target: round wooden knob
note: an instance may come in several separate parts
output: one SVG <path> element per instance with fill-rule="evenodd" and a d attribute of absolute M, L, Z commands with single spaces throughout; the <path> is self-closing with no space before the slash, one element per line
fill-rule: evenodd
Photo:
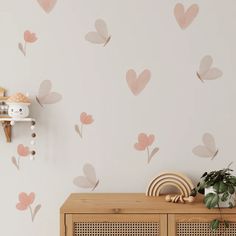
<path fill-rule="evenodd" d="M 172 201 L 171 200 L 171 196 L 170 195 L 166 195 L 165 200 L 168 202 Z"/>

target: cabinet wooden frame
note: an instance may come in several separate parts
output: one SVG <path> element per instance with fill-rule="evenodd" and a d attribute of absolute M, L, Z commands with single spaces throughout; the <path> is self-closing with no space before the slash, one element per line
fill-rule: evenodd
<path fill-rule="evenodd" d="M 168 236 L 176 236 L 177 234 L 177 224 L 180 223 L 208 223 L 210 226 L 210 222 L 215 219 L 220 219 L 220 215 L 218 214 L 168 214 Z M 236 223 L 236 214 L 222 214 L 223 219 L 231 223 Z M 212 233 L 212 235 L 216 235 L 214 234 Z"/>
<path fill-rule="evenodd" d="M 177 223 L 190 224 L 187 227 L 191 228 L 191 224 L 199 226 L 201 228 L 203 224 L 207 232 L 209 232 L 209 225 L 212 220 L 220 218 L 219 209 L 207 209 L 203 203 L 203 197 L 198 197 L 194 203 L 179 204 L 170 203 L 165 201 L 165 196 L 155 197 L 148 197 L 141 193 L 82 193 L 78 194 L 71 194 L 60 209 L 60 236 L 73 236 L 74 223 L 83 222 L 93 223 L 114 222 L 120 223 L 125 222 L 137 222 L 141 224 L 144 223 L 157 222 L 159 226 L 159 233 L 157 236 L 177 236 Z M 232 223 L 231 226 L 231 235 L 236 235 L 236 208 L 231 209 L 230 208 L 220 209 L 224 219 Z M 209 233 L 205 234 L 203 232 L 202 236 L 219 235 Z M 190 236 L 195 235 L 192 231 L 184 235 Z"/>
<path fill-rule="evenodd" d="M 73 233 L 74 223 L 86 222 L 90 223 L 95 222 L 107 223 L 122 222 L 130 222 L 134 223 L 136 222 L 149 223 L 151 222 L 160 224 L 159 225 L 159 232 L 158 236 L 167 236 L 167 215 L 165 214 L 66 214 L 65 217 L 65 226 L 66 236 L 74 236 Z"/>

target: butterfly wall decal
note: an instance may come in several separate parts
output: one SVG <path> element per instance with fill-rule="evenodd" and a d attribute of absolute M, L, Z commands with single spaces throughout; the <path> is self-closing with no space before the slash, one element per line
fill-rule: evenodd
<path fill-rule="evenodd" d="M 77 186 L 81 188 L 90 188 L 92 192 L 98 185 L 99 183 L 99 181 L 96 176 L 96 172 L 94 168 L 91 164 L 87 163 L 83 166 L 83 171 L 84 175 L 83 176 L 79 176 L 75 178 L 74 177 L 73 183 Z"/>
<path fill-rule="evenodd" d="M 85 39 L 90 42 L 96 44 L 103 44 L 103 46 L 107 46 L 105 45 L 110 41 L 111 37 L 108 32 L 107 26 L 104 20 L 100 19 L 97 19 L 95 22 L 95 27 L 96 31 L 92 31 L 86 34 Z"/>
<path fill-rule="evenodd" d="M 209 158 L 214 159 L 218 153 L 219 151 L 216 147 L 215 141 L 213 136 L 209 133 L 205 133 L 202 138 L 203 145 L 199 145 L 195 147 L 192 151 L 194 154 L 200 157 Z"/>
<path fill-rule="evenodd" d="M 38 90 L 38 95 L 36 97 L 36 101 L 43 107 L 44 105 L 57 103 L 58 102 L 62 99 L 62 95 L 56 92 L 51 92 L 52 86 L 52 84 L 50 80 L 44 80 L 40 85 L 39 92 Z"/>
<path fill-rule="evenodd" d="M 203 57 L 200 63 L 199 70 L 197 72 L 197 76 L 203 83 L 205 79 L 206 80 L 213 80 L 218 78 L 222 76 L 223 74 L 221 70 L 215 67 L 212 67 L 213 61 L 212 57 L 208 55 L 204 56 L 206 57 Z"/>

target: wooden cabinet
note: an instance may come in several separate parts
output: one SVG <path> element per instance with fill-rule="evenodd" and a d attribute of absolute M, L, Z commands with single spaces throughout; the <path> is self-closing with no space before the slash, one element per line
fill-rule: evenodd
<path fill-rule="evenodd" d="M 220 235 L 231 236 L 236 236 L 236 209 L 222 209 L 222 213 L 225 218 L 231 223 L 228 229 L 221 228 L 216 233 L 212 233 L 209 228 L 209 222 L 213 219 L 220 217 L 217 209 L 208 210 L 202 203 L 202 198 L 198 198 L 194 203 L 188 204 L 177 204 L 165 202 L 164 197 L 148 197 L 144 194 L 134 193 L 127 194 L 107 193 L 71 194 L 60 209 L 60 217 L 61 236 L 123 236 L 194 236 L 198 235 L 209 236 L 216 236 Z"/>
<path fill-rule="evenodd" d="M 224 219 L 229 221 L 229 228 L 225 228 L 222 224 L 217 231 L 213 233 L 210 229 L 209 225 L 212 220 L 216 218 L 220 218 L 220 214 L 168 214 L 168 236 L 193 236 L 197 235 L 210 236 L 236 236 L 236 215 L 235 208 L 233 214 L 224 214 L 222 215 Z"/>

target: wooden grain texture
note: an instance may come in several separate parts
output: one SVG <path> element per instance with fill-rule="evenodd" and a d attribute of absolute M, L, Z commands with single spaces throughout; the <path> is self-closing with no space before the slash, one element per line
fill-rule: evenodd
<path fill-rule="evenodd" d="M 176 236 L 176 227 L 175 214 L 168 214 L 168 226 L 167 224 L 168 232 L 168 236 Z"/>
<path fill-rule="evenodd" d="M 65 215 L 67 214 L 61 213 L 60 214 L 60 236 L 65 236 L 66 234 L 65 226 L 66 224 L 65 219 Z"/>
<path fill-rule="evenodd" d="M 71 194 L 60 209 L 61 213 L 105 213 L 135 213 L 164 214 L 183 213 L 187 214 L 196 213 L 208 213 L 206 214 L 214 213 L 218 213 L 218 209 L 207 209 L 202 202 L 203 201 L 203 197 L 196 198 L 195 202 L 191 203 L 179 204 L 170 203 L 165 201 L 165 196 L 153 197 L 149 197 L 142 193 L 82 193 L 78 194 L 74 193 L 75 194 Z M 230 209 L 222 209 L 222 213 L 236 214 L 236 208 Z"/>
<path fill-rule="evenodd" d="M 159 231 L 158 236 L 176 236 L 177 228 L 177 224 L 186 224 L 190 222 L 189 231 L 184 230 L 189 234 L 194 235 L 194 231 L 192 233 L 191 222 L 193 226 L 199 223 L 201 227 L 204 223 L 208 223 L 212 220 L 220 217 L 218 209 L 207 209 L 202 202 L 203 197 L 198 197 L 194 203 L 188 204 L 176 204 L 165 202 L 165 196 L 153 197 L 148 197 L 143 193 L 83 193 L 79 194 L 71 194 L 61 208 L 61 230 L 61 236 L 73 236 L 74 229 L 72 225 L 81 223 L 82 227 L 86 227 L 86 232 L 93 231 L 93 223 L 95 228 L 98 227 L 99 235 L 103 235 L 103 225 L 107 223 L 111 223 L 111 231 L 115 221 L 117 222 L 119 228 L 119 222 L 122 230 L 122 224 L 126 222 L 128 223 L 137 222 L 141 227 L 150 223 L 159 223 Z M 236 208 L 231 209 L 222 209 L 221 211 L 225 220 L 232 222 L 236 222 Z M 84 226 L 84 222 L 88 222 L 88 227 Z M 132 230 L 132 223 L 131 226 L 131 235 L 135 235 Z M 209 228 L 204 226 L 203 229 L 204 233 L 205 227 L 209 232 Z M 99 222 L 101 222 L 101 232 L 99 228 Z M 75 235 L 82 234 L 78 230 Z"/>
<path fill-rule="evenodd" d="M 65 215 L 66 229 L 66 234 L 62 236 L 73 236 L 73 215 L 71 214 L 67 214 Z"/>
<path fill-rule="evenodd" d="M 183 174 L 178 172 L 163 172 L 158 176 L 153 179 L 150 183 L 146 192 L 146 195 L 149 196 L 160 196 L 160 193 L 163 188 L 167 186 L 173 186 L 177 188 L 184 197 L 189 197 L 194 186 L 190 178 L 189 178 Z"/>
<path fill-rule="evenodd" d="M 216 234 L 212 233 L 209 229 L 210 225 L 210 222 L 215 219 L 220 219 L 220 217 L 219 213 L 217 214 L 168 214 L 168 236 L 176 236 L 177 234 L 177 224 L 191 224 L 187 226 L 190 227 L 190 229 L 191 233 L 187 235 L 189 236 L 193 235 L 197 235 L 192 232 L 191 227 L 191 225 L 199 224 L 198 229 L 206 222 L 209 227 L 205 228 L 207 232 L 203 235 L 211 236 L 215 235 L 222 235 L 216 230 Z M 236 221 L 236 214 L 222 214 L 223 219 L 226 220 L 231 223 L 235 223 Z M 227 232 L 224 234 L 221 234 L 226 236 L 228 236 Z M 184 236 L 187 234 L 180 234 Z M 209 230 L 210 232 L 209 234 L 208 232 Z"/>
<path fill-rule="evenodd" d="M 8 143 L 11 142 L 12 127 L 10 123 L 10 121 L 5 121 L 3 122 L 2 123 L 2 124 L 4 131 L 6 139 L 6 140 Z"/>
<path fill-rule="evenodd" d="M 10 96 L 0 96 L 0 101 L 6 101 L 9 97 Z"/>
<path fill-rule="evenodd" d="M 116 213 L 118 214 L 66 214 L 66 218 L 67 232 L 66 236 L 74 236 L 72 232 L 75 230 L 72 230 L 74 225 L 82 224 L 82 227 L 84 227 L 84 222 L 88 223 L 88 229 L 86 226 L 87 234 L 88 235 L 91 229 L 91 235 L 94 235 L 94 232 L 93 232 L 100 222 L 101 230 L 105 230 L 106 234 L 110 227 L 110 231 L 111 229 L 110 235 L 116 235 L 118 234 L 114 234 L 114 229 L 113 227 L 116 223 L 116 230 L 119 230 L 119 234 L 120 236 L 123 229 L 127 234 L 126 230 L 126 226 L 130 236 L 132 235 L 136 235 L 137 231 L 140 229 L 146 233 L 143 235 L 148 235 L 148 225 L 153 224 L 158 228 L 157 236 L 167 236 L 167 214 L 122 214 Z M 102 225 L 106 225 L 106 229 L 104 229 Z M 99 236 L 103 234 L 103 232 L 99 232 Z M 127 226 L 129 223 L 131 227 Z M 131 235 L 131 230 L 133 233 Z M 84 235 L 79 234 L 80 236 Z M 119 229 L 120 226 L 120 230 Z"/>
<path fill-rule="evenodd" d="M 160 222 L 160 215 L 156 214 L 70 214 L 72 218 L 72 222 Z"/>
<path fill-rule="evenodd" d="M 167 214 L 160 214 L 160 236 L 167 236 L 168 234 L 168 219 Z"/>
<path fill-rule="evenodd" d="M 217 218 L 221 219 L 219 214 L 175 214 L 175 222 L 209 222 Z M 236 214 L 223 214 L 223 219 L 230 222 L 236 222 Z"/>

